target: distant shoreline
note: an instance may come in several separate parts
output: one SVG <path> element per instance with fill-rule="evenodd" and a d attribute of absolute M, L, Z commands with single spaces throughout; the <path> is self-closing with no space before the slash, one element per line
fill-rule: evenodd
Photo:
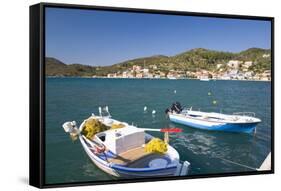
<path fill-rule="evenodd" d="M 162 78 L 121 78 L 123 77 L 118 78 L 100 77 L 96 77 L 78 76 L 46 76 L 46 78 L 78 78 L 95 79 L 122 79 L 139 80 L 169 80 L 173 81 L 182 80 L 195 80 L 200 81 L 200 79 L 192 78 L 180 78 L 176 79 Z M 271 82 L 271 80 L 252 80 L 254 79 L 249 80 L 233 79 L 209 79 L 209 81 L 201 81 L 203 82 L 218 81 L 244 81 L 261 82 Z"/>

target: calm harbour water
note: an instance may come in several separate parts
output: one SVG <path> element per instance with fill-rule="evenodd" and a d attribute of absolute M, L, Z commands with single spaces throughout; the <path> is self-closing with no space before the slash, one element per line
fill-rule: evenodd
<path fill-rule="evenodd" d="M 79 124 L 93 113 L 98 114 L 98 107 L 107 105 L 113 117 L 118 120 L 134 124 L 140 127 L 147 128 L 180 127 L 185 131 L 178 134 L 170 134 L 170 144 L 177 149 L 182 160 L 188 160 L 191 164 L 190 174 L 204 174 L 249 171 L 249 169 L 227 162 L 219 158 L 230 160 L 253 167 L 259 167 L 271 149 L 271 82 L 235 81 L 213 81 L 205 82 L 197 80 L 170 80 L 104 79 L 76 78 L 46 78 L 46 184 L 59 183 L 109 180 L 116 179 L 100 170 L 92 163 L 84 151 L 79 140 L 72 142 L 61 126 L 66 121 L 75 121 Z M 193 106 L 194 110 L 199 108 L 203 111 L 210 111 L 228 113 L 243 111 L 255 112 L 262 121 L 257 127 L 256 135 L 248 134 L 205 131 L 171 123 L 166 118 L 164 112 L 175 100 L 188 107 Z M 154 132 L 150 134 L 163 138 L 161 133 Z M 151 110 L 156 110 L 156 115 L 152 117 Z M 148 109 L 147 113 L 143 111 L 145 105 Z M 216 105 L 212 104 L 214 100 L 218 101 Z M 208 92 L 212 92 L 212 96 L 208 96 Z"/>

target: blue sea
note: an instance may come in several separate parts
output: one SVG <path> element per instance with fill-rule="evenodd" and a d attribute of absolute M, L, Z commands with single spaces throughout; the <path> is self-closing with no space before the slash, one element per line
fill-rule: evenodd
<path fill-rule="evenodd" d="M 46 137 L 45 180 L 47 184 L 75 182 L 110 180 L 116 179 L 97 168 L 89 159 L 78 140 L 73 142 L 60 126 L 66 121 L 75 121 L 79 124 L 93 113 L 98 114 L 98 106 L 108 106 L 111 114 L 114 119 L 131 123 L 139 127 L 148 128 L 178 127 L 183 129 L 183 133 L 170 134 L 170 144 L 179 151 L 181 160 L 191 162 L 190 174 L 208 174 L 232 172 L 252 171 L 248 168 L 226 161 L 228 160 L 251 167 L 258 168 L 271 150 L 271 82 L 239 81 L 222 81 L 218 80 L 205 82 L 197 80 L 161 80 L 133 79 L 106 79 L 84 78 L 46 78 Z M 166 117 L 164 112 L 174 101 L 178 101 L 184 106 L 191 107 L 195 110 L 219 112 L 230 114 L 241 111 L 254 112 L 262 121 L 257 127 L 256 134 L 231 133 L 200 130 L 172 123 Z M 163 133 L 151 132 L 155 136 L 163 138 Z M 144 113 L 144 105 L 149 109 Z M 156 111 L 155 115 L 151 114 L 152 110 Z"/>

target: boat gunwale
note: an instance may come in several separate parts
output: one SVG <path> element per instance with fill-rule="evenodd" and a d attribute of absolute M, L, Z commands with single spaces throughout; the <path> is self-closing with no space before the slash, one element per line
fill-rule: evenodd
<path fill-rule="evenodd" d="M 92 152 L 90 148 L 85 142 L 84 138 L 81 136 L 79 136 L 81 142 L 84 149 L 90 151 L 88 152 L 86 151 L 87 154 L 91 156 L 90 157 L 91 159 L 96 161 L 100 163 L 100 164 L 113 169 L 113 170 L 117 170 L 121 168 L 125 171 L 139 172 L 144 171 L 142 172 L 156 171 L 168 169 L 173 168 L 175 168 L 179 165 L 174 162 L 173 162 L 165 167 L 153 168 L 149 167 L 139 168 L 134 168 L 130 167 L 122 166 L 116 163 L 109 162 L 105 160 L 97 155 L 93 153 Z M 99 160 L 95 159 L 98 158 Z M 102 161 L 99 161 L 100 160 Z M 133 170 L 130 170 L 131 169 Z M 134 170 L 135 169 L 137 170 Z"/>
<path fill-rule="evenodd" d="M 211 122 L 209 123 L 214 123 L 218 124 L 218 123 L 223 125 L 226 124 L 240 125 L 247 124 L 255 124 L 255 123 L 257 124 L 261 122 L 261 120 L 257 118 L 253 117 L 248 117 L 250 118 L 252 118 L 258 121 L 242 121 L 244 122 L 238 121 L 231 121 L 227 120 L 223 121 L 211 121 L 207 119 L 195 117 L 193 117 L 187 114 L 187 115 L 182 114 L 172 113 L 169 112 L 169 115 L 173 115 L 183 118 L 187 118 L 196 120 L 200 121 Z M 244 117 L 246 116 L 241 116 Z M 238 116 L 237 114 L 236 116 Z"/>
<path fill-rule="evenodd" d="M 173 165 L 174 167 L 171 166 L 171 170 L 173 168 L 175 168 L 180 164 L 179 159 L 179 155 L 177 150 L 170 145 L 168 143 L 168 151 L 170 150 L 171 153 L 176 152 L 176 159 L 173 160 L 169 159 L 172 161 L 171 164 L 167 165 L 166 167 L 152 168 L 151 167 L 147 168 L 148 167 L 142 168 L 133 168 L 119 165 L 116 163 L 112 163 L 105 160 L 92 152 L 90 148 L 86 143 L 86 140 L 84 140 L 85 138 L 81 135 L 79 135 L 79 139 L 84 149 L 91 159 L 95 161 L 100 163 L 102 165 L 113 170 L 115 170 L 113 167 L 114 166 L 116 167 L 116 165 L 120 167 L 124 167 L 128 169 L 126 170 L 132 169 L 139 169 L 139 171 L 134 171 L 132 170 L 132 172 L 142 172 L 141 169 L 144 169 L 143 173 L 144 172 L 157 171 L 163 170 L 167 170 L 169 169 L 169 165 Z M 80 124 L 79 130 L 80 130 L 81 132 L 85 125 L 86 119 Z M 153 136 L 147 133 L 145 133 L 145 135 L 150 137 L 153 138 Z M 115 122 L 119 122 L 122 123 L 120 121 L 113 119 Z M 90 116 L 93 117 L 97 117 L 99 120 L 99 116 Z M 165 156 L 167 155 L 170 156 L 170 155 L 168 152 Z M 136 128 L 138 127 L 133 126 Z M 170 148 L 172 149 L 169 149 Z"/>

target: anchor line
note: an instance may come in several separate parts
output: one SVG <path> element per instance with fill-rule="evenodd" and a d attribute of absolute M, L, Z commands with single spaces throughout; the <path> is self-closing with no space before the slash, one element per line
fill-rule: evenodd
<path fill-rule="evenodd" d="M 218 157 L 215 158 L 217 158 L 230 163 L 240 166 L 253 170 L 257 171 L 257 169 L 253 167 L 251 167 L 247 165 L 241 164 L 230 160 Z"/>

